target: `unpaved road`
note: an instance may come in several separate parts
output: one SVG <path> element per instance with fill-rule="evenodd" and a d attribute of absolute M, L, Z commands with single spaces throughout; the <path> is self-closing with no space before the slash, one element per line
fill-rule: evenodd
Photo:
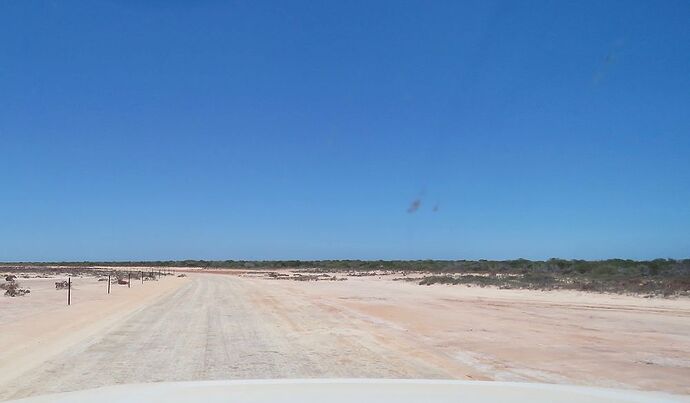
<path fill-rule="evenodd" d="M 425 287 L 403 282 L 371 278 L 353 278 L 347 281 L 302 282 L 215 274 L 191 274 L 185 279 L 165 279 L 158 297 L 143 300 L 137 308 L 126 310 L 122 317 L 83 336 L 79 342 L 47 356 L 44 362 L 18 377 L 0 382 L 0 400 L 122 383 L 216 379 L 361 377 L 396 378 L 442 378 L 552 382 L 653 390 L 690 394 L 690 304 L 688 300 L 661 300 L 565 292 L 516 291 L 446 286 Z"/>

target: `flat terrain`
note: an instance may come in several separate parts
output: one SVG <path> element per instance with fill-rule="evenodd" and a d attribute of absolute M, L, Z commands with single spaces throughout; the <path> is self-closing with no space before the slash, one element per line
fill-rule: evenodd
<path fill-rule="evenodd" d="M 559 291 L 546 292 L 438 285 L 428 286 L 376 277 L 352 277 L 345 281 L 309 281 L 275 280 L 259 275 L 189 273 L 187 278 L 166 277 L 160 281 L 114 287 L 112 295 L 104 294 L 104 284 L 85 278 L 76 282 L 73 306 L 64 306 L 65 291 L 56 291 L 47 278 L 21 282 L 33 290 L 28 297 L 0 299 L 0 400 L 122 383 L 216 379 L 361 377 L 396 378 L 441 378 L 546 382 L 654 390 L 690 394 L 690 301 Z"/>

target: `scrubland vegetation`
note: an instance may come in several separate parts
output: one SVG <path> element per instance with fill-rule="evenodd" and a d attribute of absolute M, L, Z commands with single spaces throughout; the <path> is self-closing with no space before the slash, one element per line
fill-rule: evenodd
<path fill-rule="evenodd" d="M 359 275 L 376 272 L 383 272 L 403 274 L 403 280 L 415 281 L 422 285 L 441 284 L 465 284 L 481 286 L 495 286 L 501 288 L 521 288 L 547 290 L 554 289 L 568 289 L 588 291 L 630 293 L 652 295 L 690 295 L 690 260 L 659 259 L 644 261 L 613 259 L 596 261 L 551 259 L 544 261 L 518 259 L 501 261 L 480 260 L 476 261 L 462 260 L 417 260 L 397 261 L 331 260 L 309 261 L 292 260 L 278 261 L 236 261 L 232 260 L 216 261 L 197 260 L 167 261 L 21 263 L 7 263 L 5 268 L 33 266 L 38 267 L 61 265 L 90 271 L 95 270 L 105 273 L 108 271 L 93 266 L 108 267 L 136 266 L 155 267 L 193 267 L 213 269 L 229 268 L 250 270 L 257 269 L 290 269 L 321 273 L 326 272 L 348 272 L 354 275 Z M 46 270 L 65 270 L 51 268 Z"/>

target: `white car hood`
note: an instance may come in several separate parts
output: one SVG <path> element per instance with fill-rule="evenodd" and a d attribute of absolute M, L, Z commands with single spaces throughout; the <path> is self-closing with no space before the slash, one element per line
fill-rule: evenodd
<path fill-rule="evenodd" d="M 435 380 L 327 379 L 310 380 L 252 380 L 173 382 L 111 386 L 87 390 L 47 395 L 18 400 L 22 402 L 98 402 L 102 403 L 131 402 L 196 402 L 213 403 L 217 402 L 262 403 L 272 402 L 291 403 L 350 403 L 381 402 L 400 403 L 423 402 L 427 403 L 444 402 L 589 402 L 690 402 L 690 397 L 661 393 L 562 385 L 525 383 Z"/>

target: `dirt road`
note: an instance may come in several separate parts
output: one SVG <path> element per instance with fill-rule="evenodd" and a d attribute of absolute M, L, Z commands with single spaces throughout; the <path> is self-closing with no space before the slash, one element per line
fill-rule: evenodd
<path fill-rule="evenodd" d="M 560 292 L 515 291 L 447 286 L 425 287 L 397 281 L 362 278 L 339 281 L 299 282 L 213 274 L 192 274 L 159 297 L 142 302 L 138 308 L 51 357 L 31 371 L 0 384 L 0 399 L 16 398 L 51 392 L 66 391 L 123 383 L 209 379 L 347 377 L 490 379 L 565 383 L 690 393 L 690 302 L 686 300 L 654 300 L 630 297 Z"/>

